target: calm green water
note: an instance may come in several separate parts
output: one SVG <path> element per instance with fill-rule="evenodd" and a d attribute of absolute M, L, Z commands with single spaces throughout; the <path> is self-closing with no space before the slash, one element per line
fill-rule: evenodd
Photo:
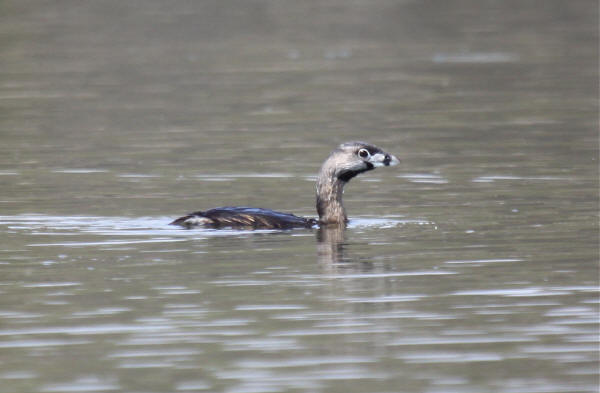
<path fill-rule="evenodd" d="M 598 4 L 594 1 L 327 1 L 323 2 L 263 1 L 164 2 L 152 1 L 2 2 L 0 18 L 0 388 L 1 392 L 265 392 L 464 393 L 597 392 L 599 384 L 598 173 Z M 356 139 L 372 142 L 401 158 L 401 166 L 380 169 L 358 177 L 346 188 L 345 201 L 351 221 L 347 230 L 242 231 L 182 230 L 166 224 L 187 212 L 223 205 L 250 205 L 314 216 L 314 179 L 321 162 L 338 143 Z"/>

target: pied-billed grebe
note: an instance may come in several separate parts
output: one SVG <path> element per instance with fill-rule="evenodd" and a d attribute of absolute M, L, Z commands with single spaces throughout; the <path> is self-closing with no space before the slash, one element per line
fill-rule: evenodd
<path fill-rule="evenodd" d="M 204 211 L 198 211 L 174 220 L 170 225 L 178 225 L 188 228 L 199 226 L 214 228 L 223 227 L 247 227 L 265 229 L 286 229 L 303 227 L 308 228 L 318 225 L 337 224 L 343 224 L 348 221 L 346 213 L 342 203 L 343 187 L 351 179 L 361 173 L 383 166 L 395 166 L 399 161 L 396 157 L 385 152 L 377 146 L 362 142 L 347 142 L 332 151 L 321 167 L 316 184 L 316 206 L 319 217 L 318 219 L 300 217 L 292 214 L 278 212 L 267 209 L 247 207 L 220 207 Z"/>

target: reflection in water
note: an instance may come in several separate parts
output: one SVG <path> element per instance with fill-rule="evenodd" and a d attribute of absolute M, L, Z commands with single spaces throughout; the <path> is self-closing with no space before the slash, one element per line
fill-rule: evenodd
<path fill-rule="evenodd" d="M 319 226 L 316 237 L 317 241 L 318 261 L 322 264 L 330 267 L 333 265 L 344 261 L 344 255 L 345 225 L 333 225 Z"/>

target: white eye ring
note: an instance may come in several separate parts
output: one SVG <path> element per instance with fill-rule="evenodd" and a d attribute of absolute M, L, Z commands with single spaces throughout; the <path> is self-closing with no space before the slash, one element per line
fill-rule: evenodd
<path fill-rule="evenodd" d="M 365 149 L 363 148 L 359 150 L 357 154 L 362 158 L 366 158 L 370 157 L 370 153 Z"/>

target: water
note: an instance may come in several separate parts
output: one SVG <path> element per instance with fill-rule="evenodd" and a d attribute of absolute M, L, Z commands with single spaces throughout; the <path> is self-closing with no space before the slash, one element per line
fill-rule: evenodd
<path fill-rule="evenodd" d="M 371 2 L 115 2 L 5 2 L 0 20 L 0 139 L 0 384 L 2 392 L 445 392 L 596 392 L 598 388 L 598 4 L 592 1 L 496 2 L 383 1 Z M 191 211 L 223 205 L 249 205 L 314 216 L 314 177 L 323 159 L 336 144 L 353 139 L 368 140 L 399 156 L 402 164 L 361 175 L 346 187 L 345 202 L 351 221 L 347 229 L 274 231 L 184 230 L 166 225 L 173 219 Z"/>

